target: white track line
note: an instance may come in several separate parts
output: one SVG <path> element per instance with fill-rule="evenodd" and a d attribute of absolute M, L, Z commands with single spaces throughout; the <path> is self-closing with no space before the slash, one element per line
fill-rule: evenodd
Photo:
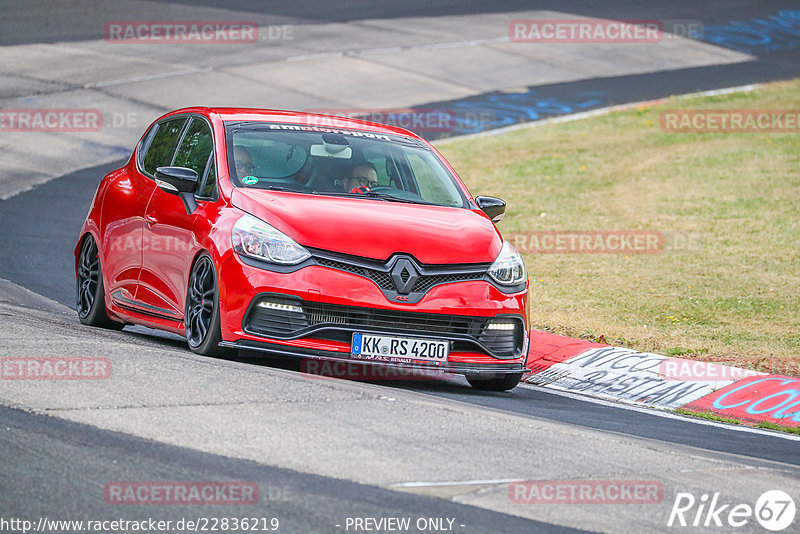
<path fill-rule="evenodd" d="M 406 488 L 421 487 L 442 487 L 468 485 L 506 484 L 514 482 L 522 481 L 525 479 L 495 479 L 491 480 L 476 480 L 458 481 L 436 482 L 408 482 L 391 484 L 389 487 L 402 487 Z"/>
<path fill-rule="evenodd" d="M 180 76 L 202 72 L 206 72 L 212 70 L 211 67 L 200 67 L 159 73 L 155 74 L 139 76 L 128 78 L 100 82 L 96 82 L 83 85 L 82 88 L 87 89 L 105 87 L 123 84 L 160 79 L 176 76 Z"/>

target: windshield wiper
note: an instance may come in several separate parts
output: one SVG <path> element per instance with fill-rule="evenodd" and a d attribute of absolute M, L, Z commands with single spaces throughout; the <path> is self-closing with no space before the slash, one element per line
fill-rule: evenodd
<path fill-rule="evenodd" d="M 422 200 L 418 200 L 400 197 L 384 192 L 378 192 L 368 191 L 362 194 L 372 198 L 379 198 L 384 200 L 397 202 L 417 204 L 432 205 L 436 205 L 432 203 Z"/>
<path fill-rule="evenodd" d="M 340 197 L 355 198 L 367 198 L 394 202 L 429 205 L 435 205 L 435 204 L 421 200 L 416 200 L 399 197 L 386 193 L 369 191 L 362 193 L 341 192 L 331 191 L 313 191 L 312 194 L 319 195 L 324 195 Z"/>
<path fill-rule="evenodd" d="M 257 189 L 275 191 L 298 192 L 303 192 L 302 187 L 290 187 L 275 185 L 263 185 L 265 186 L 254 187 L 250 189 Z"/>
<path fill-rule="evenodd" d="M 337 197 L 360 198 L 364 198 L 366 196 L 365 194 L 345 192 L 331 191 L 315 190 L 310 193 L 316 195 L 336 196 Z M 377 197 L 369 197 L 372 198 L 379 198 Z"/>

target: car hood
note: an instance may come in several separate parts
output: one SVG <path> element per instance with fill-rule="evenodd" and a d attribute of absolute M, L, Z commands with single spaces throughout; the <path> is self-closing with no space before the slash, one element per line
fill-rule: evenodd
<path fill-rule="evenodd" d="M 346 198 L 252 189 L 235 188 L 231 201 L 234 206 L 267 222 L 288 235 L 303 246 L 381 260 L 387 259 L 395 252 L 408 253 L 424 264 L 484 263 L 493 262 L 501 250 L 502 238 L 494 225 L 482 212 L 465 209 L 403 203 L 368 199 Z"/>

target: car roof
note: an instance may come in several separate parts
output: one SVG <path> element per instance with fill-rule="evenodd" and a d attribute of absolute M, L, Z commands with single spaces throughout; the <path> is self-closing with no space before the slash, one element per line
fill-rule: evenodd
<path fill-rule="evenodd" d="M 183 113 L 198 113 L 206 115 L 216 114 L 224 121 L 250 121 L 271 122 L 332 128 L 343 128 L 389 134 L 401 135 L 418 139 L 423 139 L 410 131 L 401 128 L 362 120 L 339 116 L 297 111 L 250 108 L 218 107 L 190 107 L 172 111 L 168 115 Z M 364 113 L 369 112 L 365 108 Z"/>

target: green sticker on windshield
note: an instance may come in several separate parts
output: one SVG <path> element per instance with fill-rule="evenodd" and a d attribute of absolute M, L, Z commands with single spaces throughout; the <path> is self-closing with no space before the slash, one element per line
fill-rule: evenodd
<path fill-rule="evenodd" d="M 243 184 L 248 185 L 252 185 L 257 183 L 258 182 L 258 178 L 254 176 L 246 176 L 241 179 L 241 180 Z"/>

